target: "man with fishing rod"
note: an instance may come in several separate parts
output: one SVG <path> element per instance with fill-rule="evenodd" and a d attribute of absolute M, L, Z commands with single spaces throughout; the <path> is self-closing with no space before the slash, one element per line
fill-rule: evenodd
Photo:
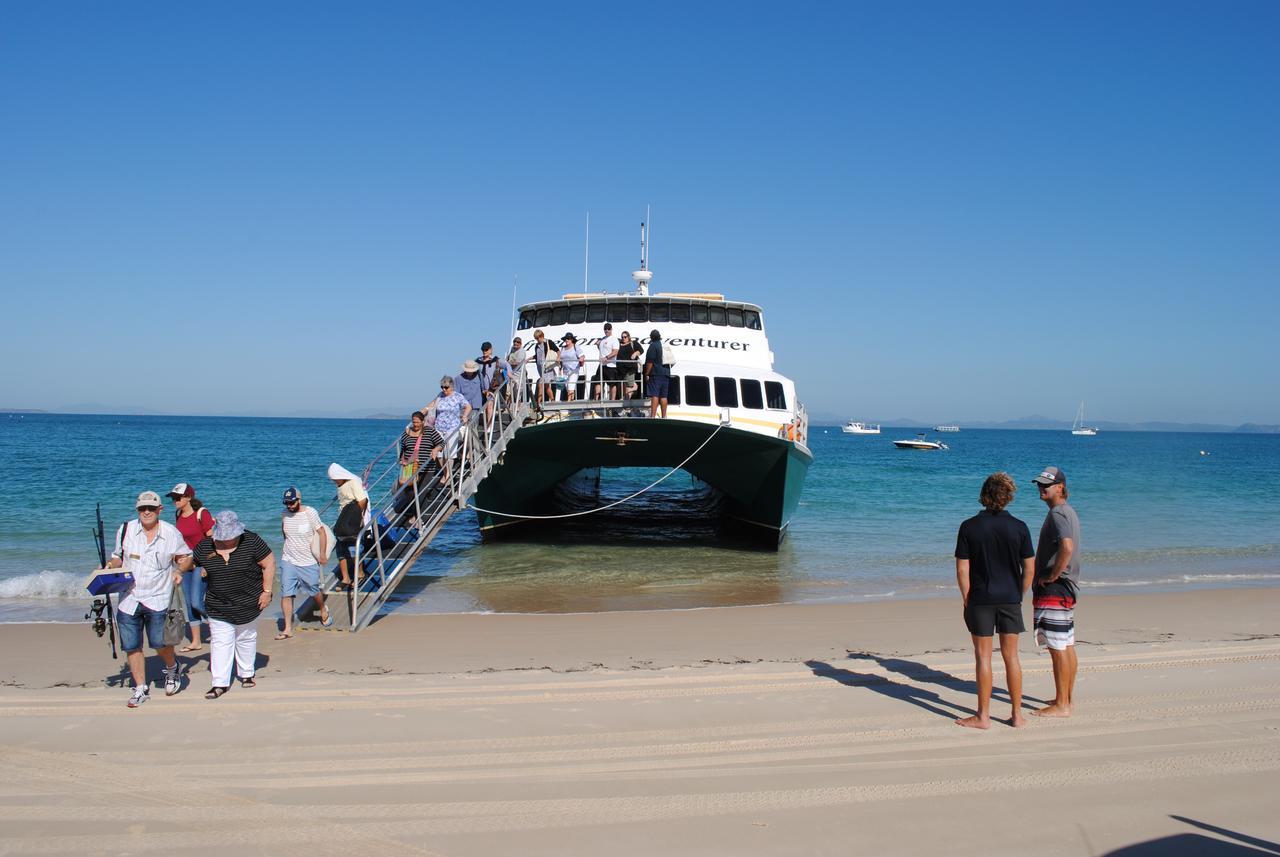
<path fill-rule="evenodd" d="M 191 550 L 176 527 L 160 519 L 162 506 L 159 494 L 144 490 L 136 499 L 137 518 L 126 522 L 117 530 L 115 548 L 107 564 L 108 568 L 122 568 L 133 575 L 133 586 L 123 594 L 116 610 L 121 644 L 135 685 L 128 704 L 128 708 L 137 708 L 150 699 L 143 651 L 143 632 L 164 663 L 164 683 L 166 697 L 179 693 L 180 681 L 174 648 L 164 644 L 164 623 L 175 585 L 180 585 L 183 572 L 193 567 Z"/>

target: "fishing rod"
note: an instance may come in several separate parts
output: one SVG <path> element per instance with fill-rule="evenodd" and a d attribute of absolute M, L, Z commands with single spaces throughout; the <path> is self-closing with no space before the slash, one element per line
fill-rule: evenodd
<path fill-rule="evenodd" d="M 108 634 L 113 659 L 118 659 L 114 615 L 111 600 L 111 590 L 104 591 L 101 598 L 95 597 L 85 616 L 86 621 L 92 619 L 92 628 L 98 637 Z M 99 503 L 96 508 L 96 527 L 92 530 L 99 558 L 99 568 L 106 569 L 107 559 L 104 524 Z"/>

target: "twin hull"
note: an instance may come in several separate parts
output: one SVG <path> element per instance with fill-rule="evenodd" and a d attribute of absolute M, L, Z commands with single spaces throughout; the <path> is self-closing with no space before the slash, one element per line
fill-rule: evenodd
<path fill-rule="evenodd" d="M 787 440 L 736 428 L 676 419 L 604 419 L 563 420 L 524 427 L 514 435 L 500 462 L 479 485 L 474 501 L 482 536 L 488 540 L 521 523 L 537 523 L 536 517 L 557 514 L 552 497 L 555 486 L 579 471 L 592 468 L 672 468 L 684 462 L 704 441 L 708 443 L 682 468 L 717 491 L 723 497 L 722 510 L 725 525 L 760 544 L 777 549 L 796 510 L 812 455 L 806 448 Z"/>

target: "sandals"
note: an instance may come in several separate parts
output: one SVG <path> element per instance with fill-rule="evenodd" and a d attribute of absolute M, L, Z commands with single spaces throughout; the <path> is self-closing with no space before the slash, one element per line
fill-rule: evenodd
<path fill-rule="evenodd" d="M 178 652 L 185 653 L 193 652 L 202 650 L 204 648 L 203 644 L 196 645 L 186 644 L 177 649 Z"/>
<path fill-rule="evenodd" d="M 252 676 L 245 678 L 240 678 L 239 680 L 242 688 L 251 688 L 256 687 L 256 682 Z"/>
<path fill-rule="evenodd" d="M 228 691 L 228 687 L 213 686 L 205 695 L 206 700 L 216 700 Z"/>
<path fill-rule="evenodd" d="M 326 603 L 321 610 L 321 623 L 323 627 L 328 627 L 332 626 L 333 619 L 330 611 Z"/>
<path fill-rule="evenodd" d="M 289 639 L 293 637 L 293 632 L 280 632 L 274 636 L 274 640 L 278 641 L 285 640 Z"/>

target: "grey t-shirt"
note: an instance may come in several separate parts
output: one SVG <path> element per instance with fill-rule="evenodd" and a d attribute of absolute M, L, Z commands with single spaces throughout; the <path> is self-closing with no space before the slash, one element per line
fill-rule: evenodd
<path fill-rule="evenodd" d="M 1079 519 L 1073 508 L 1067 502 L 1050 509 L 1042 525 L 1036 551 L 1035 567 L 1036 579 L 1035 591 L 1039 593 L 1056 594 L 1053 589 L 1064 583 L 1070 597 L 1076 597 L 1079 583 L 1081 541 Z M 1074 549 L 1068 565 L 1057 582 L 1046 587 L 1039 585 L 1040 578 L 1051 573 L 1055 565 L 1060 542 L 1064 537 L 1072 540 Z"/>

